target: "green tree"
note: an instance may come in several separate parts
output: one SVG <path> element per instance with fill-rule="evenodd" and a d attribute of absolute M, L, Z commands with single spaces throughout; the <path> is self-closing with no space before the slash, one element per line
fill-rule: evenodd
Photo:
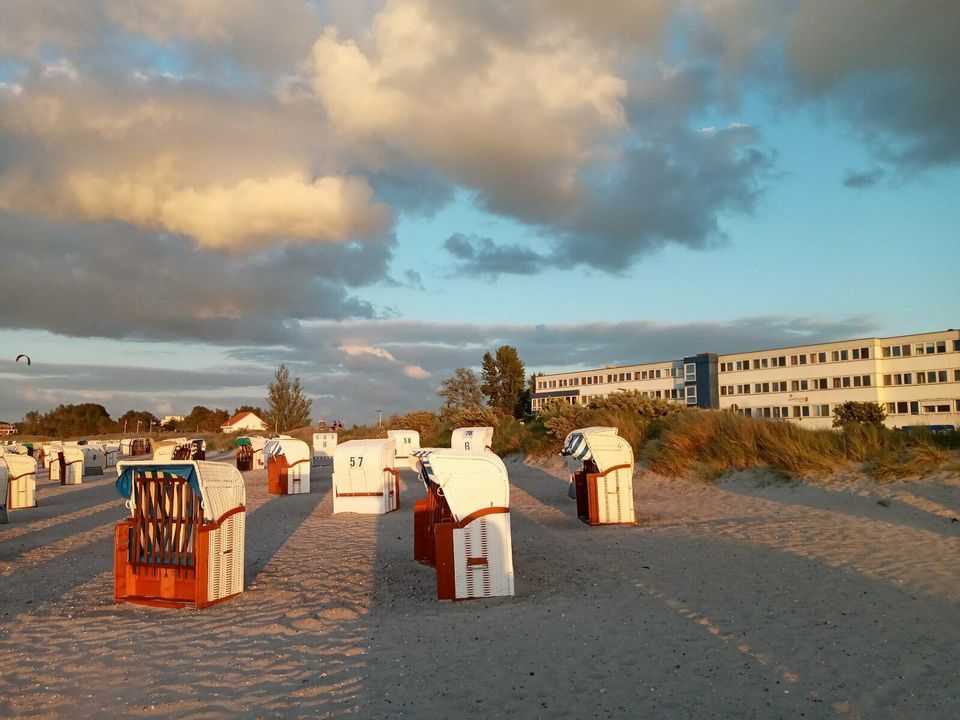
<path fill-rule="evenodd" d="M 442 381 L 437 394 L 445 400 L 441 410 L 441 416 L 446 417 L 451 411 L 461 408 L 483 405 L 483 395 L 478 377 L 472 370 L 465 368 L 458 368 L 452 376 Z"/>
<path fill-rule="evenodd" d="M 312 402 L 304 393 L 299 376 L 290 381 L 289 370 L 284 363 L 275 372 L 274 381 L 268 385 L 268 396 L 266 400 L 267 407 L 262 418 L 266 422 L 267 426 L 281 432 L 311 425 L 310 413 Z"/>
<path fill-rule="evenodd" d="M 227 410 L 221 409 L 210 409 L 204 406 L 194 406 L 190 414 L 181 421 L 177 422 L 176 426 L 179 431 L 191 433 L 200 432 L 219 432 L 220 428 L 229 418 L 229 414 Z"/>
<path fill-rule="evenodd" d="M 523 417 L 526 413 L 520 402 L 526 380 L 524 366 L 515 347 L 504 345 L 497 349 L 495 355 L 491 356 L 489 352 L 484 355 L 482 361 L 482 374 L 483 382 L 481 389 L 488 399 L 489 405 L 498 412 L 506 416 Z"/>
<path fill-rule="evenodd" d="M 144 433 L 148 432 L 151 427 L 151 422 L 154 427 L 159 427 L 159 419 L 148 411 L 144 410 L 137 411 L 129 410 L 118 419 L 116 424 L 119 431 L 129 434 L 136 434 L 138 431 L 138 420 L 139 422 L 139 432 Z"/>
<path fill-rule="evenodd" d="M 848 401 L 834 407 L 833 427 L 844 427 L 854 425 L 869 425 L 882 426 L 887 412 L 884 407 L 876 403 L 868 402 Z"/>

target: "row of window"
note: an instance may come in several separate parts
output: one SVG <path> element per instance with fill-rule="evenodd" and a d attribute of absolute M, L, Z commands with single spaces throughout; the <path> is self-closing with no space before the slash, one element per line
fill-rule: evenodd
<path fill-rule="evenodd" d="M 912 415 L 929 414 L 942 414 L 951 412 L 951 405 L 949 401 L 945 400 L 939 400 L 935 401 L 910 401 L 890 402 L 886 403 L 887 415 L 908 414 Z M 960 399 L 953 400 L 954 412 L 960 412 Z"/>
<path fill-rule="evenodd" d="M 801 392 L 813 390 L 828 390 L 832 385 L 833 389 L 868 387 L 872 386 L 872 376 L 868 375 L 834 377 L 831 384 L 829 378 L 819 378 L 798 380 L 786 381 L 778 381 L 748 384 L 726 385 L 720 387 L 720 396 L 730 395 L 787 392 Z"/>
<path fill-rule="evenodd" d="M 902 357 L 914 355 L 926 355 L 947 353 L 947 340 L 941 340 L 939 341 L 929 341 L 921 343 L 884 346 L 882 348 L 882 355 L 884 358 L 893 357 Z M 960 351 L 960 340 L 953 340 L 953 351 Z"/>
<path fill-rule="evenodd" d="M 773 356 L 766 358 L 757 358 L 725 362 L 721 362 L 719 366 L 720 372 L 728 372 L 783 367 L 787 366 L 788 356 L 790 366 L 826 363 L 829 357 L 831 362 L 838 362 L 852 360 L 870 359 L 870 347 L 864 347 L 826 352 L 819 352 L 786 356 Z"/>
<path fill-rule="evenodd" d="M 900 373 L 884 374 L 882 383 L 887 386 L 912 385 L 916 379 L 916 384 L 925 384 L 944 383 L 949 382 L 949 374 L 947 370 L 937 370 L 933 371 L 919 371 L 915 373 Z M 953 377 L 954 381 L 960 382 L 960 369 L 954 370 Z"/>
<path fill-rule="evenodd" d="M 793 418 L 822 417 L 830 417 L 830 404 L 816 404 L 814 405 L 780 406 L 743 408 L 737 410 L 738 414 L 758 418 Z"/>
<path fill-rule="evenodd" d="M 609 373 L 605 376 L 600 375 L 537 381 L 537 390 L 545 390 L 569 387 L 574 387 L 606 383 L 627 382 L 666 378 L 683 379 L 687 382 L 694 382 L 696 378 L 696 364 L 688 363 L 681 366 L 677 366 L 670 368 L 661 368 L 631 372 Z"/>

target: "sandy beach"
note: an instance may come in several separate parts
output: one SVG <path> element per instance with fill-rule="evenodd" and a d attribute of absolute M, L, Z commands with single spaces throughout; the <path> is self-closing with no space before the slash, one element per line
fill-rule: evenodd
<path fill-rule="evenodd" d="M 112 527 L 126 512 L 113 486 L 114 473 L 69 487 L 38 480 L 39 508 L 11 512 L 11 523 L 0 529 L 0 717 L 384 717 L 943 718 L 960 716 L 960 485 L 957 476 L 883 485 L 850 479 L 826 484 L 780 482 L 753 471 L 712 484 L 670 480 L 639 471 L 634 485 L 639 524 L 633 527 L 587 527 L 578 521 L 559 460 L 535 464 L 509 458 L 516 597 L 487 601 L 437 602 L 434 571 L 412 561 L 412 501 L 423 495 L 415 474 L 403 472 L 402 509 L 385 516 L 331 515 L 330 469 L 314 468 L 311 495 L 268 496 L 264 471 L 247 472 L 246 590 L 240 597 L 202 611 L 153 609 L 112 603 Z"/>

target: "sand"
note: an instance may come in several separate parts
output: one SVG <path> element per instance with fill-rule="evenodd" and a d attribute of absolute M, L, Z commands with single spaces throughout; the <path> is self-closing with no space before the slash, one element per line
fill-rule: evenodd
<path fill-rule="evenodd" d="M 246 592 L 238 598 L 202 611 L 153 609 L 112 603 L 112 526 L 125 512 L 110 475 L 68 487 L 38 482 L 39 508 L 11 512 L 11 524 L 0 528 L 0 716 L 37 718 L 113 716 L 206 718 L 265 717 L 821 718 L 960 718 L 960 521 L 960 478 L 942 477 L 883 486 L 847 478 L 828 484 L 786 483 L 753 471 L 708 485 L 638 472 L 635 487 L 639 526 L 588 528 L 577 521 L 559 461 L 536 466 L 509 459 L 517 597 L 454 603 L 435 600 L 435 572 L 412 561 L 412 500 L 423 495 L 414 473 L 403 472 L 402 510 L 382 517 L 331 514 L 330 469 L 314 469 L 311 495 L 267 496 L 264 471 L 247 472 Z"/>

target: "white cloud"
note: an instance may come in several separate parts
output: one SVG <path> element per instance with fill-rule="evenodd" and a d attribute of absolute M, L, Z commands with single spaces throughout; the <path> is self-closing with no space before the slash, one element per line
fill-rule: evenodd
<path fill-rule="evenodd" d="M 232 186 L 171 187 L 162 176 L 150 173 L 132 177 L 78 173 L 67 177 L 68 195 L 83 218 L 93 220 L 115 218 L 139 225 L 184 234 L 195 239 L 199 245 L 210 247 L 244 247 L 267 244 L 279 237 L 318 241 L 344 241 L 354 238 L 371 237 L 387 229 L 392 221 L 388 207 L 373 202 L 371 189 L 364 180 L 357 178 L 322 177 L 312 181 L 296 174 L 262 179 L 246 179 Z"/>
<path fill-rule="evenodd" d="M 408 377 L 415 379 L 424 379 L 432 376 L 432 374 L 420 366 L 414 365 L 409 365 L 404 368 L 404 374 Z"/>
<path fill-rule="evenodd" d="M 393 362 L 397 362 L 397 359 L 388 351 L 382 348 L 364 345 L 341 345 L 338 349 L 349 356 L 354 357 L 365 355 L 376 357 Z"/>

